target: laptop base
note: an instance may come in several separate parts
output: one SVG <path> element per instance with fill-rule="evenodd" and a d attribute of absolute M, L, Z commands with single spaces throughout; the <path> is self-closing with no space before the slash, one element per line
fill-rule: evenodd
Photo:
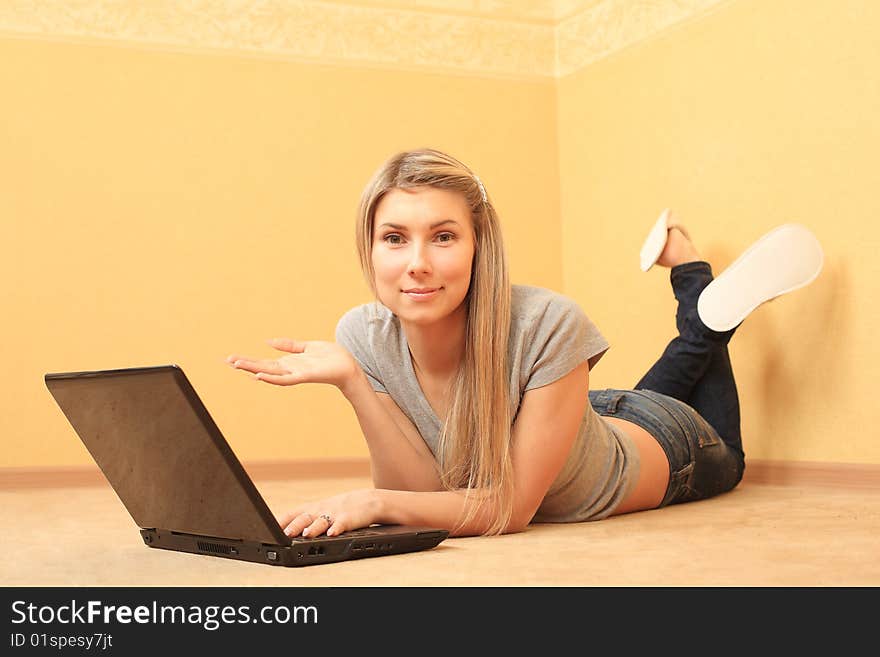
<path fill-rule="evenodd" d="M 379 527 L 359 535 L 328 537 L 304 538 L 292 539 L 291 545 L 276 545 L 250 541 L 205 536 L 152 528 L 139 530 L 145 544 L 150 547 L 253 562 L 271 565 L 292 567 L 312 565 L 417 551 L 433 548 L 448 536 L 448 531 L 433 529 L 414 529 L 411 535 L 402 535 L 390 532 L 386 533 Z"/>

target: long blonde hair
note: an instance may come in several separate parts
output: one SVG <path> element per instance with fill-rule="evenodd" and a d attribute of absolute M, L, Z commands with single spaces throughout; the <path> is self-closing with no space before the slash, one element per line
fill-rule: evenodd
<path fill-rule="evenodd" d="M 469 204 L 474 231 L 475 250 L 469 289 L 465 301 L 468 306 L 464 352 L 459 369 L 451 384 L 447 415 L 443 420 L 438 447 L 438 460 L 442 485 L 448 490 L 465 489 L 466 496 L 489 500 L 495 513 L 484 534 L 501 534 L 512 519 L 513 499 L 513 474 L 510 445 L 512 410 L 510 406 L 508 344 L 511 316 L 511 293 L 506 255 L 497 214 L 482 184 L 471 170 L 455 158 L 433 149 L 418 149 L 398 153 L 381 165 L 364 189 L 357 213 L 356 240 L 362 271 L 374 296 L 378 300 L 372 257 L 373 234 L 376 208 L 385 194 L 392 189 L 431 187 L 460 192 Z M 460 519 L 460 527 L 476 517 L 476 505 L 468 504 L 469 511 Z"/>

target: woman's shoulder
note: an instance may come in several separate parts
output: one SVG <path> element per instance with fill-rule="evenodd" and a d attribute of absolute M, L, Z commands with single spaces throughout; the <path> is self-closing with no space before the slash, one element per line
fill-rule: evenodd
<path fill-rule="evenodd" d="M 574 311 L 583 312 L 579 304 L 573 299 L 552 289 L 530 285 L 514 284 L 511 288 L 511 317 L 520 321 L 534 320 L 545 316 L 548 312 L 552 314 L 569 312 Z"/>
<path fill-rule="evenodd" d="M 511 300 L 511 336 L 522 335 L 534 340 L 559 333 L 566 334 L 575 334 L 586 337 L 601 335 L 580 304 L 574 299 L 553 289 L 527 285 L 513 285 Z"/>
<path fill-rule="evenodd" d="M 348 336 L 354 338 L 358 336 L 372 343 L 377 335 L 380 342 L 387 340 L 392 334 L 396 334 L 398 330 L 398 325 L 396 317 L 387 307 L 377 301 L 373 301 L 355 306 L 344 313 L 337 322 L 336 331 L 337 341 L 341 337 Z"/>
<path fill-rule="evenodd" d="M 537 377 L 533 368 L 527 386 L 535 387 L 551 382 L 556 371 L 570 371 L 569 366 L 589 359 L 591 369 L 609 347 L 608 342 L 577 301 L 552 289 L 525 285 L 512 285 L 511 345 L 524 344 L 524 362 L 532 363 L 538 360 L 549 366 Z"/>
<path fill-rule="evenodd" d="M 355 306 L 351 308 L 343 314 L 339 321 L 341 323 L 379 323 L 392 322 L 395 317 L 387 307 L 377 301 L 372 301 Z"/>

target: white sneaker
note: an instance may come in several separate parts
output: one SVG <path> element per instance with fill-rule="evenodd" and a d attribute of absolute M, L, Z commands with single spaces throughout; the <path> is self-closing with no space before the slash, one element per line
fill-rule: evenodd
<path fill-rule="evenodd" d="M 804 226 L 797 224 L 783 224 L 761 237 L 702 291 L 697 304 L 698 315 L 707 327 L 718 332 L 730 330 L 742 322 L 749 313 L 766 301 L 808 285 L 817 277 L 823 266 L 823 251 L 816 237 Z"/>
<path fill-rule="evenodd" d="M 663 251 L 667 240 L 668 232 L 668 220 L 670 209 L 664 209 L 649 233 L 644 242 L 640 252 L 640 266 L 641 270 L 647 272 L 656 262 Z"/>

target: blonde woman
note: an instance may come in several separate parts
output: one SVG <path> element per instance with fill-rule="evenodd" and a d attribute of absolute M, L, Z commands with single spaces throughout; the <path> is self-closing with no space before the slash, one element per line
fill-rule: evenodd
<path fill-rule="evenodd" d="M 376 523 L 444 527 L 454 536 L 520 532 L 532 522 L 580 522 L 712 496 L 733 489 L 741 479 L 744 467 L 737 394 L 726 346 L 740 320 L 762 302 L 808 283 L 817 273 L 811 233 L 797 227 L 782 227 L 764 238 L 715 281 L 684 230 L 663 215 L 644 244 L 643 270 L 655 263 L 671 268 L 679 334 L 634 390 L 588 391 L 590 371 L 610 346 L 576 302 L 548 289 L 510 284 L 498 217 L 481 181 L 468 167 L 442 151 L 422 149 L 395 154 L 378 169 L 361 196 L 356 229 L 359 261 L 376 300 L 350 310 L 338 322 L 335 342 L 276 339 L 269 344 L 286 355 L 262 360 L 232 355 L 227 362 L 265 382 L 283 387 L 312 382 L 335 385 L 353 406 L 369 449 L 374 487 L 304 504 L 277 516 L 288 536 L 334 535 Z M 800 265 L 765 271 L 781 257 Z"/>

